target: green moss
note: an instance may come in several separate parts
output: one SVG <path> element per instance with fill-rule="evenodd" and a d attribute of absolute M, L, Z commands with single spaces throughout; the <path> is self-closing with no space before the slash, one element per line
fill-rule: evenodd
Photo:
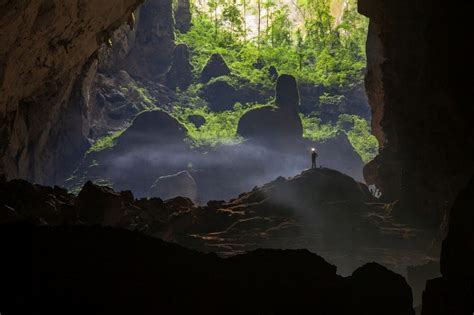
<path fill-rule="evenodd" d="M 114 146 L 118 137 L 122 134 L 124 130 L 120 130 L 111 134 L 98 139 L 96 141 L 89 149 L 86 153 L 86 154 L 94 152 L 98 152 L 108 148 L 110 148 Z"/>
<path fill-rule="evenodd" d="M 316 117 L 312 116 L 306 116 L 300 113 L 300 117 L 302 121 L 303 129 L 303 137 L 310 139 L 314 141 L 323 141 L 335 137 L 340 130 L 336 126 L 329 124 L 322 124 L 320 119 Z"/>
<path fill-rule="evenodd" d="M 358 116 L 354 115 L 340 115 L 338 123 L 338 129 L 344 129 L 343 122 L 348 122 L 352 124 L 352 128 L 346 132 L 349 140 L 356 151 L 366 163 L 373 159 L 377 155 L 378 151 L 378 142 L 376 138 L 371 133 L 371 129 L 369 123 L 364 119 Z"/>
<path fill-rule="evenodd" d="M 145 105 L 145 109 L 151 109 L 156 108 L 156 106 L 157 100 L 151 96 L 151 95 L 145 86 L 143 86 L 137 83 L 130 83 L 126 86 L 121 88 L 126 88 L 127 92 L 130 93 L 136 92 L 135 93 Z"/>
<path fill-rule="evenodd" d="M 378 143 L 375 137 L 371 134 L 369 123 L 364 119 L 356 115 L 340 115 L 337 124 L 322 124 L 319 118 L 315 117 L 300 115 L 302 120 L 304 131 L 304 137 L 316 141 L 323 141 L 335 137 L 340 132 L 344 132 L 347 136 L 354 149 L 361 157 L 364 162 L 367 162 L 374 158 L 378 151 Z"/>
<path fill-rule="evenodd" d="M 241 142 L 242 138 L 237 135 L 237 128 L 240 117 L 248 111 L 266 105 L 258 104 L 252 104 L 244 105 L 237 103 L 232 110 L 221 112 L 212 112 L 206 107 L 194 107 L 194 108 L 175 106 L 171 113 L 172 117 L 173 116 L 185 126 L 188 132 L 189 141 L 196 147 L 205 146 L 215 146 L 221 144 L 235 144 Z M 187 119 L 192 115 L 199 115 L 204 117 L 206 121 L 202 126 L 198 128 Z"/>

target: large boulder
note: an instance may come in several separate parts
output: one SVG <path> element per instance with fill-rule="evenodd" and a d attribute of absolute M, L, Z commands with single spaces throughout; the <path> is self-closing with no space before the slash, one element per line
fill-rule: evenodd
<path fill-rule="evenodd" d="M 145 111 L 137 116 L 130 127 L 126 129 L 118 139 L 117 143 L 119 146 L 128 145 L 134 146 L 137 145 L 157 145 L 179 143 L 183 141 L 187 134 L 185 127 L 169 114 L 161 110 L 154 110 L 150 111 Z"/>
<path fill-rule="evenodd" d="M 166 82 L 168 87 L 175 90 L 177 88 L 184 90 L 188 88 L 191 83 L 193 78 L 192 73 L 192 66 L 189 61 L 189 53 L 188 48 L 186 44 L 180 44 L 175 47 L 173 54 L 173 60 L 172 65 L 166 76 Z"/>
<path fill-rule="evenodd" d="M 208 83 L 202 91 L 202 95 L 204 99 L 208 101 L 210 109 L 218 112 L 232 109 L 234 105 L 237 101 L 239 96 L 238 93 L 232 85 L 224 78 L 226 77 L 221 77 Z"/>
<path fill-rule="evenodd" d="M 350 278 L 350 282 L 352 306 L 351 311 L 354 314 L 375 314 L 398 315 L 415 315 L 412 305 L 412 294 L 411 289 L 403 277 L 376 263 L 369 263 L 355 270 Z"/>
<path fill-rule="evenodd" d="M 213 53 L 207 62 L 201 73 L 200 80 L 201 82 L 206 83 L 211 79 L 217 77 L 227 75 L 231 72 L 225 61 L 221 55 L 217 53 Z"/>
<path fill-rule="evenodd" d="M 175 45 L 174 20 L 172 6 L 172 1 L 149 0 L 142 5 L 137 16 L 136 36 L 134 45 L 127 56 L 123 64 L 126 70 L 134 77 L 152 81 L 156 81 L 167 72 L 171 64 L 173 57 L 173 52 Z"/>
<path fill-rule="evenodd" d="M 238 126 L 237 133 L 241 136 L 248 139 L 255 139 L 260 142 L 272 144 L 277 143 L 288 143 L 302 138 L 303 132 L 303 127 L 298 113 L 299 99 L 298 89 L 295 78 L 289 75 L 281 75 L 278 79 L 276 86 L 276 107 L 267 106 L 251 110 L 244 114 L 239 121 Z"/>
<path fill-rule="evenodd" d="M 357 153 L 344 132 L 339 132 L 336 136 L 317 143 L 316 148 L 318 152 L 317 165 L 330 168 L 337 169 L 351 176 L 357 180 L 363 182 L 363 177 L 362 170 L 364 166 L 364 162 L 358 153 Z"/>
<path fill-rule="evenodd" d="M 300 101 L 299 93 L 295 77 L 285 74 L 283 74 L 278 77 L 276 85 L 275 95 L 278 108 L 285 110 L 292 113 L 298 113 L 298 109 Z"/>
<path fill-rule="evenodd" d="M 193 201 L 197 201 L 197 187 L 196 183 L 194 179 L 188 171 L 182 171 L 175 174 L 166 176 L 162 176 L 157 179 L 150 188 L 150 196 L 154 197 L 158 197 L 164 200 L 174 198 L 179 196 L 188 198 Z"/>
<path fill-rule="evenodd" d="M 126 210 L 128 205 L 134 202 L 134 198 L 131 192 L 116 192 L 108 187 L 96 185 L 89 181 L 84 186 L 78 196 L 76 201 L 76 205 L 78 209 L 80 219 L 89 224 L 116 225 L 120 223 L 126 214 Z"/>

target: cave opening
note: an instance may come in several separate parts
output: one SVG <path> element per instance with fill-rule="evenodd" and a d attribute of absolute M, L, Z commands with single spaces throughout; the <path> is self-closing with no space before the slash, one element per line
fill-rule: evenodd
<path fill-rule="evenodd" d="M 162 3 L 146 3 L 134 12 L 128 23 L 107 37 L 99 52 L 96 74 L 87 84 L 89 115 L 87 138 L 91 145 L 82 158 L 60 176 L 55 183 L 78 192 L 87 180 L 111 186 L 117 190 L 132 190 L 137 197 L 159 197 L 163 199 L 184 195 L 200 205 L 212 200 L 227 200 L 282 176 L 294 176 L 309 168 L 311 148 L 318 148 L 318 166 L 336 169 L 364 183 L 362 167 L 377 155 L 378 141 L 370 132 L 370 109 L 363 82 L 366 61 L 365 48 L 368 19 L 357 13 L 357 1 L 294 1 L 248 2 L 179 1 Z M 296 82 L 296 86 L 290 78 L 278 86 L 277 81 L 280 74 L 289 74 Z M 157 109 L 164 113 L 150 113 Z"/>
<path fill-rule="evenodd" d="M 467 49 L 468 28 L 461 27 L 468 19 L 454 18 L 469 11 L 462 6 L 424 1 L 320 0 L 292 1 L 282 0 L 196 1 L 180 0 L 121 0 L 121 4 L 84 2 L 74 3 L 28 1 L 0 3 L 0 35 L 0 120 L 0 213 L 2 244 L 14 235 L 21 241 L 28 234 L 26 249 L 32 247 L 35 301 L 47 308 L 58 294 L 64 298 L 59 305 L 140 305 L 135 311 L 157 310 L 150 295 L 156 280 L 162 281 L 157 289 L 167 307 L 221 313 L 239 296 L 243 310 L 251 306 L 255 312 L 297 313 L 310 306 L 323 312 L 366 314 L 414 314 L 414 309 L 425 314 L 472 314 L 472 219 L 473 129 L 468 119 L 473 112 L 463 93 L 470 85 L 457 71 L 472 68 L 472 61 L 453 57 Z M 186 294 L 188 304 L 175 300 L 182 282 L 194 291 Z M 4 247 L 11 257 L 23 257 L 18 248 L 7 242 Z M 111 286 L 117 276 L 127 274 L 124 289 Z M 215 306 L 203 306 L 204 290 L 215 297 Z M 64 295 L 57 293 L 65 287 L 73 290 Z M 28 293 L 11 301 L 28 300 Z M 318 152 L 312 168 L 311 152 Z M 91 298 L 78 303 L 77 295 Z M 249 288 L 245 293 L 235 287 Z"/>

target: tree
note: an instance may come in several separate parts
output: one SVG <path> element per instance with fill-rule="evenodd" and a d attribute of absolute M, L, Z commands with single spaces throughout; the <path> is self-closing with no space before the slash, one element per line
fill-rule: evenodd
<path fill-rule="evenodd" d="M 299 70 L 303 69 L 302 68 L 303 57 L 304 49 L 304 41 L 301 30 L 299 27 L 296 33 L 296 51 L 298 56 L 298 60 Z"/>
<path fill-rule="evenodd" d="M 247 16 L 247 12 L 248 0 L 241 0 L 241 2 L 243 9 L 243 14 L 242 12 L 243 20 L 243 33 L 244 43 L 247 39 L 247 21 L 246 23 Z"/>
<path fill-rule="evenodd" d="M 271 39 L 272 47 L 290 46 L 292 41 L 291 39 L 292 35 L 291 36 L 293 26 L 289 18 L 289 11 L 287 6 L 283 6 L 273 12 L 273 14 L 270 27 L 271 31 Z"/>
<path fill-rule="evenodd" d="M 235 1 L 233 1 L 230 3 L 225 5 L 225 6 L 222 13 L 223 19 L 225 21 L 229 23 L 230 27 L 230 35 L 232 41 L 232 36 L 234 33 L 238 34 L 242 32 L 242 17 L 240 12 Z"/>
<path fill-rule="evenodd" d="M 210 15 L 213 16 L 214 26 L 214 40 L 217 41 L 218 36 L 219 22 L 218 11 L 219 7 L 222 3 L 222 0 L 211 0 L 208 2 L 209 12 L 210 10 Z"/>
<path fill-rule="evenodd" d="M 266 11 L 265 18 L 266 23 L 265 28 L 265 32 L 266 36 L 271 38 L 271 35 L 268 34 L 269 30 L 271 31 L 271 25 L 273 21 L 273 17 L 272 14 L 276 4 L 274 0 L 265 0 L 265 2 L 263 4 L 265 11 Z"/>

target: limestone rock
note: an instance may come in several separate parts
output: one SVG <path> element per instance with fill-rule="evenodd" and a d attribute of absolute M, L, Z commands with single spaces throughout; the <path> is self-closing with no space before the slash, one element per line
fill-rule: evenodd
<path fill-rule="evenodd" d="M 355 179 L 362 182 L 365 180 L 361 171 L 364 166 L 364 162 L 358 153 L 357 153 L 344 132 L 339 132 L 336 136 L 323 141 L 318 142 L 315 146 L 318 152 L 317 165 L 338 170 L 353 177 Z"/>
<path fill-rule="evenodd" d="M 186 136 L 186 130 L 183 125 L 164 111 L 157 109 L 158 110 L 147 111 L 140 114 L 135 118 L 131 126 L 126 129 L 118 139 L 118 145 L 123 146 L 135 146 L 143 144 L 155 145 L 166 144 L 178 144 L 182 142 Z"/>
<path fill-rule="evenodd" d="M 276 107 L 267 106 L 251 110 L 242 116 L 238 124 L 237 133 L 241 136 L 248 139 L 255 139 L 261 142 L 266 142 L 270 144 L 279 143 L 291 142 L 302 138 L 303 132 L 302 124 L 298 112 L 299 100 L 299 96 L 295 78 L 289 75 L 281 75 L 278 79 L 276 86 Z"/>
<path fill-rule="evenodd" d="M 404 278 L 400 275 L 395 273 L 376 263 L 369 263 L 355 270 L 350 279 L 350 286 L 352 294 L 352 312 L 355 314 L 379 314 L 381 313 L 389 315 L 415 315 L 412 305 L 412 294 L 411 289 Z"/>
<path fill-rule="evenodd" d="M 204 254 L 133 231 L 107 227 L 78 226 L 58 228 L 19 225 L 0 230 L 0 244 L 6 256 L 11 258 L 2 262 L 2 270 L 9 271 L 2 277 L 4 285 L 15 290 L 6 290 L 4 296 L 8 309 L 13 301 L 29 300 L 18 285 L 18 275 L 27 268 L 29 261 L 34 261 L 36 267 L 32 269 L 32 288 L 36 294 L 33 301 L 39 310 L 46 309 L 56 314 L 73 305 L 78 305 L 77 296 L 86 299 L 89 305 L 102 305 L 106 314 L 140 312 L 138 313 L 221 314 L 224 309 L 233 314 L 249 313 L 262 314 L 304 314 L 309 310 L 317 314 L 392 315 L 412 315 L 408 289 L 402 278 L 386 270 L 376 271 L 374 267 L 361 269 L 351 277 L 341 277 L 336 272 L 337 268 L 321 257 L 306 250 L 292 250 L 260 249 L 225 259 L 213 254 Z M 17 248 L 31 248 L 27 254 Z M 203 303 L 212 296 L 212 303 Z M 115 279 L 121 279 L 121 285 L 117 285 Z M 57 293 L 61 291 L 61 299 L 57 299 Z M 12 247 L 12 239 L 18 241 Z M 54 279 L 50 276 L 54 270 Z"/>
<path fill-rule="evenodd" d="M 230 74 L 230 70 L 221 55 L 217 53 L 213 53 L 204 67 L 201 73 L 200 80 L 201 82 L 206 83 L 213 78 Z"/>
<path fill-rule="evenodd" d="M 276 104 L 280 109 L 285 110 L 290 113 L 298 113 L 298 109 L 300 101 L 298 88 L 297 85 L 296 80 L 293 76 L 285 74 L 281 74 L 278 78 L 276 85 L 275 94 L 276 100 Z"/>
<path fill-rule="evenodd" d="M 122 220 L 125 217 L 127 205 L 134 201 L 133 195 L 130 193 L 119 193 L 115 192 L 109 187 L 95 185 L 92 182 L 88 181 L 81 190 L 76 200 L 80 219 L 83 220 L 89 224 L 118 225 Z"/>
<path fill-rule="evenodd" d="M 177 6 L 174 14 L 175 24 L 176 29 L 180 31 L 182 33 L 187 33 L 189 30 L 191 26 L 191 16 L 190 1 L 188 0 L 178 0 L 177 2 Z"/>
<path fill-rule="evenodd" d="M 202 92 L 203 98 L 207 100 L 209 104 L 210 110 L 218 112 L 232 109 L 234 105 L 238 100 L 239 94 L 231 84 L 225 79 L 217 78 L 207 84 L 204 88 Z"/>
<path fill-rule="evenodd" d="M 60 171 L 65 162 L 64 168 L 69 168 L 70 158 L 75 158 L 87 149 L 87 142 L 83 133 L 87 126 L 82 116 L 88 112 L 87 93 L 97 65 L 94 54 L 109 34 L 126 22 L 142 0 L 122 0 L 117 3 L 113 2 L 73 1 L 63 3 L 51 1 L 24 1 L 20 3 L 2 2 L 0 21 L 0 103 L 0 136 L 0 169 L 10 178 L 18 177 L 27 178 L 36 182 L 53 182 L 63 176 Z M 73 98 L 71 92 L 75 87 L 79 91 Z"/>
<path fill-rule="evenodd" d="M 194 179 L 188 171 L 182 171 L 175 174 L 166 176 L 162 176 L 158 178 L 150 188 L 150 196 L 154 197 L 158 197 L 162 199 L 171 199 L 179 196 L 188 198 L 196 203 L 197 197 L 197 187 L 196 183 Z"/>
<path fill-rule="evenodd" d="M 148 0 L 141 7 L 137 18 L 136 35 L 135 41 L 133 46 L 123 63 L 123 66 L 132 76 L 146 80 L 157 81 L 166 73 L 171 65 L 173 57 L 174 43 L 174 22 L 172 8 L 172 1 Z"/>
<path fill-rule="evenodd" d="M 177 87 L 181 90 L 186 90 L 191 83 L 193 78 L 192 73 L 192 67 L 189 60 L 189 53 L 188 48 L 186 44 L 180 44 L 175 47 L 173 54 L 173 59 L 171 67 L 166 76 L 167 86 L 172 89 L 176 89 Z"/>

